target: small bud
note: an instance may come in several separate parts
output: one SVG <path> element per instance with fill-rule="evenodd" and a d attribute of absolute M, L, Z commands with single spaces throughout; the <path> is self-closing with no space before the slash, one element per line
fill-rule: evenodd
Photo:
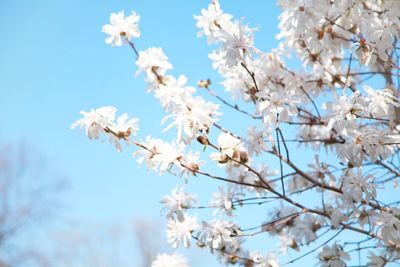
<path fill-rule="evenodd" d="M 317 33 L 318 37 L 316 37 L 320 40 L 323 39 L 324 35 L 324 31 L 322 30 L 321 30 L 317 31 Z"/>
<path fill-rule="evenodd" d="M 299 44 L 302 48 L 306 48 L 307 46 L 305 42 L 304 41 L 300 41 L 302 42 L 299 42 Z"/>
<path fill-rule="evenodd" d="M 206 79 L 208 80 L 200 80 L 198 83 L 198 87 L 201 88 L 208 88 L 211 83 L 210 79 Z"/>
<path fill-rule="evenodd" d="M 240 151 L 240 161 L 243 163 L 247 163 L 248 161 L 248 155 L 246 151 Z"/>
<path fill-rule="evenodd" d="M 355 144 L 362 144 L 362 140 L 360 136 L 357 136 L 355 139 Z"/>
<path fill-rule="evenodd" d="M 235 149 L 233 152 L 232 157 L 234 159 L 239 159 L 240 158 L 239 153 L 239 151 Z"/>
<path fill-rule="evenodd" d="M 290 245 L 291 248 L 298 251 L 299 249 L 298 245 L 295 240 L 292 240 L 291 244 Z"/>
<path fill-rule="evenodd" d="M 207 138 L 207 137 L 202 136 L 198 136 L 196 139 L 200 144 L 207 145 L 209 144 L 209 142 Z"/>
<path fill-rule="evenodd" d="M 237 255 L 230 255 L 229 258 L 229 263 L 233 264 L 237 263 L 238 259 L 239 259 Z"/>
<path fill-rule="evenodd" d="M 348 162 L 347 167 L 350 169 L 354 167 L 354 165 L 350 162 Z"/>
<path fill-rule="evenodd" d="M 206 247 L 206 244 L 200 241 L 199 241 L 196 243 L 198 247 L 202 248 Z"/>
<path fill-rule="evenodd" d="M 221 164 L 223 164 L 227 163 L 229 159 L 228 156 L 224 155 L 221 155 L 221 156 L 218 162 Z"/>
<path fill-rule="evenodd" d="M 310 53 L 310 57 L 313 62 L 316 62 L 318 59 L 319 55 L 318 54 L 314 54 Z"/>
<path fill-rule="evenodd" d="M 319 79 L 317 82 L 317 86 L 320 88 L 322 88 L 324 84 L 322 79 Z"/>
<path fill-rule="evenodd" d="M 194 171 L 198 171 L 199 169 L 199 165 L 195 163 L 190 163 L 188 167 L 192 170 Z"/>
<path fill-rule="evenodd" d="M 369 213 L 364 210 L 361 212 L 360 211 L 359 220 L 362 220 L 368 217 L 369 215 Z"/>
<path fill-rule="evenodd" d="M 321 225 L 319 223 L 315 222 L 314 224 L 313 222 L 312 228 L 311 228 L 313 232 L 314 232 L 318 231 L 321 227 Z"/>
<path fill-rule="evenodd" d="M 246 262 L 244 264 L 245 267 L 253 267 L 254 266 L 254 262 L 250 260 L 246 260 Z"/>
<path fill-rule="evenodd" d="M 354 34 L 357 34 L 358 30 L 358 28 L 357 24 L 355 24 L 352 26 L 353 27 L 348 30 L 348 31 Z"/>

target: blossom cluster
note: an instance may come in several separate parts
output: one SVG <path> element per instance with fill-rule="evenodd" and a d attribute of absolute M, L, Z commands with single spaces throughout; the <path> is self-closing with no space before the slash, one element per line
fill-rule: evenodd
<path fill-rule="evenodd" d="M 104 134 L 108 136 L 110 142 L 114 144 L 117 150 L 121 150 L 120 140 L 125 140 L 126 142 L 131 135 L 135 135 L 139 129 L 138 124 L 139 119 L 136 118 L 130 119 L 126 112 L 116 119 L 117 108 L 111 106 L 107 106 L 96 109 L 92 109 L 90 112 L 80 111 L 83 117 L 75 122 L 71 127 L 71 129 L 78 127 L 85 128 L 86 134 L 89 139 L 100 139 L 101 135 Z"/>
<path fill-rule="evenodd" d="M 218 1 L 213 0 L 195 19 L 199 37 L 206 37 L 213 50 L 208 56 L 214 69 L 222 76 L 221 84 L 230 100 L 212 91 L 209 79 L 198 82 L 199 89 L 209 93 L 210 99 L 200 95 L 195 87 L 188 85 L 188 78 L 182 75 L 176 77 L 170 74 L 173 67 L 161 47 L 153 47 L 137 51 L 133 39 L 141 36 L 138 26 L 140 17 L 134 12 L 125 17 L 123 11 L 110 16 L 110 24 L 103 26 L 103 30 L 108 36 L 105 43 L 120 46 L 125 41 L 132 47 L 136 55 L 137 75 L 144 74 L 148 92 L 154 95 L 167 115 L 161 121 L 165 131 L 175 128 L 176 136 L 172 142 L 150 136 L 142 140 L 133 140 L 138 130 L 137 119 L 129 119 L 126 113 L 115 119 L 116 107 L 105 107 L 87 112 L 71 127 L 82 126 L 90 139 L 99 139 L 103 133 L 121 150 L 120 140 L 138 146 L 134 156 L 149 169 L 161 175 L 168 173 L 183 177 L 182 182 L 161 200 L 167 221 L 166 238 L 173 248 L 195 245 L 208 248 L 222 263 L 261 267 L 279 267 L 290 252 L 301 255 L 287 262 L 294 263 L 306 256 L 305 247 L 319 247 L 317 259 L 321 266 L 347 266 L 348 262 L 356 262 L 355 252 L 366 254 L 361 265 L 381 267 L 400 260 L 400 211 L 395 207 L 400 201 L 392 199 L 400 176 L 400 103 L 398 98 L 400 83 L 395 77 L 399 77 L 400 1 L 394 0 L 377 1 L 373 0 L 277 0 L 281 10 L 277 48 L 265 53 L 254 42 L 258 29 L 223 11 Z M 221 181 L 207 204 L 201 205 L 205 196 L 186 192 L 187 183 L 196 183 L 194 176 Z M 222 102 L 225 108 L 244 118 L 241 122 L 244 134 L 237 134 L 219 124 L 223 108 L 213 100 Z M 279 240 L 277 247 L 264 254 L 246 245 L 245 241 L 266 232 L 274 239 Z M 151 266 L 188 267 L 187 261 L 179 254 L 160 254 Z M 245 208 L 256 207 L 255 215 L 266 214 L 262 222 L 255 222 L 255 227 L 245 227 L 240 214 Z M 300 61 L 302 68 L 298 69 L 289 67 L 293 56 Z M 299 148 L 305 151 L 300 160 L 291 152 Z M 352 233 L 347 241 L 337 237 L 343 233 Z M 204 210 L 212 210 L 211 217 L 196 213 Z M 241 108 L 237 103 L 253 108 L 252 113 Z M 330 239 L 323 241 L 324 234 L 334 234 Z M 369 82 L 364 75 L 370 75 L 374 82 Z"/>

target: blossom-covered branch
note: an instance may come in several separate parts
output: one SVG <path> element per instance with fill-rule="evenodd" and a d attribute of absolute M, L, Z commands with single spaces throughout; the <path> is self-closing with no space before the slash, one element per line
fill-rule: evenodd
<path fill-rule="evenodd" d="M 138 134 L 138 119 L 130 119 L 125 113 L 116 119 L 116 107 L 103 107 L 87 112 L 71 127 L 82 126 L 90 139 L 99 139 L 104 135 L 121 151 L 121 141 L 138 148 L 133 155 L 149 169 L 161 175 L 171 174 L 181 180 L 181 184 L 162 199 L 163 209 L 167 219 L 167 239 L 174 248 L 181 246 L 188 247 L 193 243 L 209 249 L 223 263 L 245 266 L 272 267 L 296 263 L 307 256 L 318 252 L 317 259 L 321 266 L 345 266 L 349 263 L 360 266 L 381 266 L 400 261 L 400 211 L 397 207 L 396 191 L 400 175 L 400 129 L 399 74 L 400 2 L 395 0 L 381 1 L 277 0 L 281 10 L 277 48 L 266 52 L 256 47 L 254 40 L 259 30 L 223 11 L 218 1 L 214 0 L 195 18 L 199 37 L 205 37 L 213 49 L 209 56 L 213 67 L 222 77 L 222 82 L 211 89 L 211 81 L 207 78 L 197 83 L 198 87 L 208 92 L 210 100 L 200 95 L 184 75 L 174 76 L 170 74 L 173 67 L 160 46 L 141 50 L 136 47 L 134 38 L 140 38 L 139 17 L 134 11 L 127 17 L 123 11 L 110 15 L 110 24 L 103 26 L 107 44 L 120 46 L 125 42 L 136 55 L 137 75 L 144 74 L 148 92 L 153 94 L 166 113 L 160 124 L 167 124 L 163 131 L 175 130 L 176 136 L 171 142 L 149 136 L 144 139 L 132 138 Z M 186 184 L 196 182 L 195 176 L 218 181 L 209 203 L 203 203 L 205 196 L 186 192 Z M 244 242 L 258 235 L 280 240 L 279 246 L 264 253 Z M 187 267 L 189 262 L 178 254 L 161 254 L 151 266 L 156 267 L 168 266 Z M 223 108 L 241 116 L 240 125 L 244 131 L 237 133 L 222 124 Z M 253 221 L 249 228 L 239 211 L 252 208 L 256 214 L 265 213 L 265 220 Z M 291 68 L 291 55 L 300 62 L 302 68 Z M 302 156 L 294 152 L 300 148 Z M 214 104 L 213 100 L 219 101 L 222 105 Z"/>

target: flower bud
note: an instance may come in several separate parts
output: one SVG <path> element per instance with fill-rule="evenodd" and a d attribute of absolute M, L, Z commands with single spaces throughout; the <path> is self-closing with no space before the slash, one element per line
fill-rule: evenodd
<path fill-rule="evenodd" d="M 198 83 L 198 87 L 203 88 L 208 88 L 211 83 L 210 79 L 206 79 L 208 80 L 200 80 Z"/>
<path fill-rule="evenodd" d="M 240 151 L 240 161 L 243 163 L 247 163 L 248 161 L 248 155 L 246 151 Z"/>
<path fill-rule="evenodd" d="M 204 145 L 208 145 L 209 143 L 208 139 L 206 139 L 208 138 L 203 136 L 199 136 L 195 139 L 201 144 Z"/>
<path fill-rule="evenodd" d="M 223 164 L 227 163 L 229 159 L 228 156 L 224 155 L 221 155 L 221 156 L 218 162 L 221 164 Z"/>

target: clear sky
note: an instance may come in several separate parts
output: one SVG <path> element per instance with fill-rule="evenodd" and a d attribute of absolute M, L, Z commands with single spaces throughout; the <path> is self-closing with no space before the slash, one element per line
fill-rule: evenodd
<path fill-rule="evenodd" d="M 101 32 L 102 25 L 108 23 L 110 13 L 123 10 L 127 13 L 134 9 L 141 16 L 140 25 L 142 36 L 136 42 L 139 50 L 154 46 L 161 46 L 174 66 L 173 75 L 185 74 L 194 87 L 199 79 L 211 78 L 214 82 L 220 80 L 212 68 L 207 55 L 210 50 L 205 39 L 197 39 L 194 15 L 208 5 L 208 1 L 148 0 L 113 1 L 43 0 L 28 1 L 16 0 L 1 0 L 0 5 L 0 34 L 3 40 L 0 44 L 0 140 L 10 142 L 25 140 L 43 153 L 50 164 L 56 166 L 69 177 L 71 185 L 62 197 L 64 204 L 62 212 L 64 218 L 74 221 L 93 223 L 127 222 L 139 217 L 161 221 L 159 200 L 176 184 L 181 183 L 179 179 L 167 175 L 160 177 L 148 172 L 143 166 L 140 170 L 131 155 L 134 149 L 125 147 L 122 153 L 117 153 L 112 145 L 88 140 L 81 131 L 70 131 L 70 126 L 79 116 L 79 111 L 106 105 L 114 105 L 122 112 L 128 112 L 131 116 L 140 118 L 140 136 L 144 138 L 148 134 L 161 137 L 160 121 L 164 113 L 152 95 L 145 92 L 146 86 L 142 77 L 135 77 L 134 55 L 128 46 L 117 48 L 104 44 L 105 34 Z M 279 11 L 274 1 L 257 0 L 249 1 L 226 0 L 221 2 L 223 9 L 239 18 L 244 16 L 251 26 L 259 26 L 259 31 L 256 35 L 256 45 L 265 51 L 275 47 Z M 192 190 L 208 196 L 211 192 L 207 183 L 196 183 Z M 228 115 L 223 121 L 235 129 L 238 125 L 236 116 Z M 204 258 L 197 266 L 205 266 L 211 259 Z M 223 90 L 216 82 L 214 90 Z"/>

